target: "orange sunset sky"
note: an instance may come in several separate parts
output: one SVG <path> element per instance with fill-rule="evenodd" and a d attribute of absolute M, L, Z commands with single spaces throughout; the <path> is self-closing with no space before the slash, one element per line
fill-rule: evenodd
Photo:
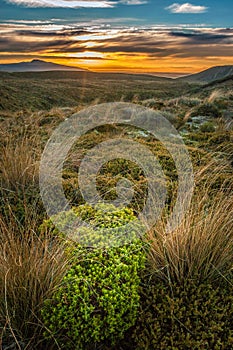
<path fill-rule="evenodd" d="M 151 73 L 161 72 L 174 73 L 193 73 L 217 65 L 231 65 L 233 61 L 233 30 L 231 26 L 233 7 L 233 0 L 213 1 L 208 0 L 176 3 L 170 0 L 117 0 L 106 1 L 85 0 L 81 1 L 67 0 L 0 0 L 1 13 L 0 18 L 0 64 L 41 59 L 52 62 L 97 71 L 109 71 Z"/>

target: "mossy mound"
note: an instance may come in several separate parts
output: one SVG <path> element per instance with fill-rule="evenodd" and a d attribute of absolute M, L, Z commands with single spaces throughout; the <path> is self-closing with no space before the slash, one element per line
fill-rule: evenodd
<path fill-rule="evenodd" d="M 67 251 L 71 258 L 71 267 L 64 278 L 62 284 L 50 299 L 45 301 L 42 311 L 42 318 L 47 330 L 46 334 L 47 339 L 55 338 L 57 343 L 64 349 L 93 349 L 96 344 L 105 341 L 114 344 L 117 340 L 122 338 L 126 330 L 133 326 L 136 320 L 139 303 L 139 272 L 143 269 L 145 258 L 142 241 L 136 237 L 131 243 L 105 249 L 96 249 L 84 247 L 77 243 L 67 240 Z M 136 218 L 130 209 L 117 209 L 103 204 L 93 208 L 87 205 L 80 206 L 76 211 L 76 215 L 92 224 L 96 230 L 91 231 L 92 238 L 105 235 L 105 229 L 111 233 L 111 229 L 120 228 Z M 46 221 L 41 229 L 49 228 L 55 234 L 59 234 L 58 230 L 52 227 L 51 221 Z M 89 234 L 87 229 L 84 234 Z"/>

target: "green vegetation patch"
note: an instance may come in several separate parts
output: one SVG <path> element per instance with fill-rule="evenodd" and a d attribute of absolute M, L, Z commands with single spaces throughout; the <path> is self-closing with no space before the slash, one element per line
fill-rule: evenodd
<path fill-rule="evenodd" d="M 142 302 L 140 308 L 140 315 L 133 333 L 134 345 L 135 350 L 163 350 L 209 349 L 218 350 L 223 349 L 230 350 L 233 346 L 233 300 L 232 285 L 230 281 L 223 285 L 211 285 L 209 282 L 198 285 L 191 280 L 187 280 L 185 285 L 173 284 L 170 286 L 158 281 L 147 283 L 142 289 Z"/>
<path fill-rule="evenodd" d="M 59 345 L 67 349 L 87 349 L 100 341 L 108 341 L 113 344 L 124 335 L 125 331 L 135 324 L 139 303 L 139 285 L 140 281 L 139 274 L 144 265 L 145 258 L 142 241 L 136 237 L 131 243 L 106 249 L 93 249 L 84 247 L 75 242 L 67 241 L 67 253 L 71 256 L 72 266 L 64 277 L 62 284 L 52 298 L 45 301 L 42 311 L 42 317 L 47 329 L 46 338 L 55 338 Z M 95 237 L 104 234 L 103 228 L 108 231 L 109 229 L 122 226 L 135 218 L 131 210 L 127 209 L 118 209 L 101 204 L 101 208 L 97 206 L 93 209 L 87 205 L 79 207 L 76 211 L 77 215 L 96 226 Z M 42 228 L 50 227 L 51 222 L 46 221 Z M 59 233 L 55 228 L 54 232 Z"/>

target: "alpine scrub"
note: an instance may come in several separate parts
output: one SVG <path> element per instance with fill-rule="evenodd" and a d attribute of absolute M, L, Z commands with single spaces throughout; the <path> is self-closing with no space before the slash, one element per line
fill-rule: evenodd
<path fill-rule="evenodd" d="M 132 349 L 139 350 L 191 350 L 195 349 L 199 350 L 206 349 L 221 350 L 219 349 L 231 350 L 233 347 L 233 332 L 232 328 L 233 316 L 233 307 L 232 280 L 219 283 L 206 281 L 198 284 L 195 280 L 187 279 L 184 284 L 177 283 L 167 284 L 160 280 L 149 281 L 144 277 L 144 284 L 141 289 L 141 302 L 139 314 L 136 325 L 131 333 L 131 339 Z"/>
<path fill-rule="evenodd" d="M 71 255 L 72 266 L 64 277 L 63 282 L 51 299 L 45 301 L 42 311 L 42 319 L 48 330 L 46 334 L 47 338 L 54 337 L 62 348 L 79 350 L 86 349 L 96 343 L 107 341 L 112 344 L 123 337 L 126 330 L 135 324 L 139 303 L 139 285 L 140 281 L 139 274 L 144 267 L 145 257 L 142 240 L 135 236 L 132 242 L 128 242 L 122 245 L 99 249 L 95 248 L 89 248 L 71 240 L 67 242 L 67 254 Z M 77 215 L 93 225 L 95 231 L 94 241 L 98 236 L 102 237 L 105 228 L 110 235 L 112 227 L 122 228 L 127 223 L 133 222 L 135 217 L 130 209 L 118 209 L 113 206 L 98 204 L 93 208 L 87 205 L 80 206 L 74 210 Z M 51 220 L 43 224 L 42 228 L 49 227 L 53 231 Z M 143 233 L 143 225 L 140 229 Z M 54 229 L 57 235 L 57 229 Z"/>

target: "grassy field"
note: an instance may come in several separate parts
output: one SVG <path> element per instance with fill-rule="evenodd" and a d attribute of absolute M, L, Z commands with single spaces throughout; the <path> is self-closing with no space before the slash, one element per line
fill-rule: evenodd
<path fill-rule="evenodd" d="M 233 295 L 232 291 L 233 247 L 233 87 L 232 78 L 203 86 L 144 75 L 47 72 L 43 73 L 0 73 L 0 188 L 1 194 L 0 217 L 0 347 L 4 350 L 25 349 L 30 350 L 81 349 L 128 350 L 190 349 L 230 350 L 233 346 Z M 178 129 L 183 138 L 193 164 L 195 187 L 191 204 L 181 224 L 169 235 L 166 231 L 166 223 L 175 203 L 178 183 L 176 168 L 171 155 L 161 142 L 151 135 L 143 134 L 136 128 L 123 125 L 99 127 L 86 133 L 70 150 L 63 167 L 63 188 L 70 204 L 78 214 L 95 223 L 98 234 L 111 233 L 113 227 L 119 227 L 139 213 L 145 202 L 148 188 L 145 175 L 137 164 L 119 159 L 107 162 L 101 169 L 96 180 L 98 191 L 105 200 L 116 200 L 116 183 L 123 175 L 134 184 L 135 193 L 125 212 L 111 209 L 107 214 L 85 207 L 78 181 L 78 171 L 81 160 L 86 152 L 101 142 L 118 137 L 128 138 L 148 148 L 158 159 L 165 175 L 167 188 L 166 205 L 157 223 L 139 240 L 118 249 L 99 251 L 84 249 L 59 233 L 48 220 L 40 195 L 39 186 L 39 170 L 40 158 L 47 141 L 57 126 L 72 114 L 88 106 L 111 101 L 128 101 L 158 111 Z"/>
<path fill-rule="evenodd" d="M 60 72 L 16 73 L 0 73 L 0 110 L 7 110 L 16 111 L 20 109 L 27 109 L 36 110 L 40 109 L 47 110 L 53 107 L 71 107 L 96 101 L 102 102 L 119 101 L 119 100 L 130 101 L 134 98 L 138 99 L 176 97 L 189 90 L 189 84 L 180 82 L 165 78 L 160 78 L 148 75 L 136 75 L 82 72 Z"/>

